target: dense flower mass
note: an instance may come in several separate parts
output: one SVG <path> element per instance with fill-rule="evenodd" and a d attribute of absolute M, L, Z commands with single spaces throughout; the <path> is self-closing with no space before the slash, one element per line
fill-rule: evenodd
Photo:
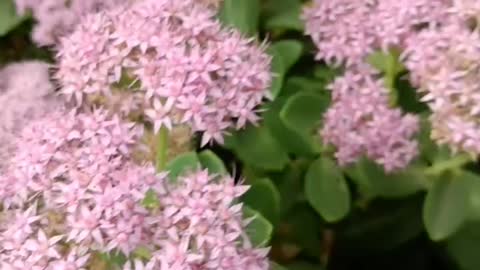
<path fill-rule="evenodd" d="M 65 35 L 71 32 L 82 17 L 89 13 L 98 11 L 106 8 L 110 8 L 131 0 L 72 0 L 68 1 L 62 0 L 15 0 L 17 13 L 23 14 L 30 10 L 37 23 L 33 29 L 32 38 L 38 45 L 44 46 L 48 46 L 56 44 L 61 36 Z"/>
<path fill-rule="evenodd" d="M 446 26 L 422 31 L 416 38 L 412 39 L 404 54 L 406 65 L 411 70 L 411 78 L 423 95 L 422 100 L 428 103 L 433 113 L 431 117 L 432 125 L 432 137 L 440 143 L 449 144 L 455 152 L 459 150 L 471 153 L 480 153 L 480 122 L 478 118 L 480 111 L 480 86 L 479 82 L 480 66 L 480 32 L 472 30 L 460 21 L 453 22 Z M 460 17 L 466 14 L 462 12 Z"/>
<path fill-rule="evenodd" d="M 11 64 L 0 70 L 0 107 L 2 111 L 0 115 L 0 167 L 2 167 L 8 159 L 14 147 L 14 139 L 25 125 L 32 120 L 42 116 L 51 109 L 59 106 L 59 100 L 54 95 L 54 87 L 49 78 L 49 65 L 42 62 L 30 61 L 28 62 L 20 62 Z"/>
<path fill-rule="evenodd" d="M 97 110 L 92 113 L 59 110 L 28 124 L 18 138 L 16 150 L 0 177 L 0 200 L 3 210 L 0 214 L 0 269 L 90 269 L 94 252 L 121 252 L 126 255 L 132 255 L 138 248 L 147 247 L 153 256 L 149 262 L 137 261 L 133 263 L 139 269 L 241 269 L 268 270 L 267 249 L 258 249 L 253 247 L 245 231 L 250 220 L 243 218 L 242 206 L 235 201 L 247 190 L 247 186 L 235 186 L 233 178 L 209 175 L 207 171 L 192 171 L 173 183 L 168 180 L 168 172 L 156 173 L 152 165 L 136 165 L 130 157 L 142 132 L 133 124 L 121 122 L 118 117 L 110 116 L 105 110 Z M 148 194 L 153 192 L 161 207 L 151 212 L 142 204 Z"/>
<path fill-rule="evenodd" d="M 386 50 L 390 47 L 402 47 L 406 39 L 416 32 L 419 28 L 429 24 L 436 24 L 445 17 L 448 0 L 367 0 L 363 1 L 351 0 L 315 0 L 312 6 L 305 10 L 304 17 L 306 24 L 306 33 L 311 36 L 318 49 L 317 58 L 331 64 L 340 64 L 353 65 L 359 63 L 370 53 L 378 49 Z"/>
<path fill-rule="evenodd" d="M 336 157 L 341 165 L 346 165 L 354 162 L 363 156 L 367 157 L 384 166 L 386 171 L 391 171 L 403 168 L 417 155 L 417 143 L 413 138 L 418 130 L 418 119 L 413 115 L 407 114 L 403 116 L 400 109 L 390 108 L 388 104 L 388 94 L 383 81 L 375 79 L 375 73 L 367 67 L 356 67 L 346 72 L 342 77 L 338 77 L 330 86 L 333 104 L 328 110 L 325 115 L 324 125 L 321 134 L 325 143 L 333 144 L 337 148 Z"/>
<path fill-rule="evenodd" d="M 248 190 L 248 186 L 236 185 L 231 177 L 222 177 L 210 175 L 207 171 L 194 171 L 179 179 L 179 184 L 166 183 L 166 195 L 158 199 L 162 210 L 160 214 L 152 217 L 147 221 L 151 226 L 153 234 L 149 248 L 152 252 L 152 259 L 144 264 L 139 261 L 126 264 L 125 269 L 145 269 L 220 270 L 269 270 L 269 264 L 266 258 L 269 248 L 255 248 L 246 234 L 246 227 L 252 219 L 243 219 L 242 204 L 235 201 Z"/>
<path fill-rule="evenodd" d="M 213 140 L 222 143 L 225 132 L 231 127 L 242 128 L 249 122 L 255 123 L 259 120 L 255 110 L 267 93 L 270 82 L 270 58 L 264 51 L 264 46 L 257 46 L 253 39 L 245 39 L 238 31 L 223 29 L 215 17 L 215 11 L 197 3 L 193 0 L 182 1 L 164 0 L 143 0 L 127 6 L 122 6 L 85 17 L 74 33 L 62 40 L 58 56 L 58 69 L 57 77 L 63 86 L 62 93 L 69 98 L 74 97 L 77 106 L 84 105 L 86 101 L 109 99 L 122 93 L 130 92 L 129 99 L 120 99 L 118 106 L 124 114 L 139 113 L 152 123 L 156 132 L 163 127 L 170 129 L 176 125 L 187 124 L 194 131 L 203 132 L 202 145 Z"/>

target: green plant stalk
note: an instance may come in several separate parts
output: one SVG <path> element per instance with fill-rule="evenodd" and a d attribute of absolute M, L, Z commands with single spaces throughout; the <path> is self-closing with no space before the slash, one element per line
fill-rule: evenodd
<path fill-rule="evenodd" d="M 167 161 L 168 155 L 168 154 L 169 132 L 167 128 L 162 126 L 159 131 L 157 139 L 156 160 L 156 168 L 157 172 L 163 171 L 165 169 Z"/>
<path fill-rule="evenodd" d="M 454 170 L 459 168 L 468 163 L 473 161 L 473 159 L 470 155 L 466 154 L 462 154 L 462 155 L 455 156 L 454 158 L 444 161 L 438 163 L 425 170 L 424 169 L 424 174 L 428 176 L 439 175 L 446 171 L 450 170 Z"/>

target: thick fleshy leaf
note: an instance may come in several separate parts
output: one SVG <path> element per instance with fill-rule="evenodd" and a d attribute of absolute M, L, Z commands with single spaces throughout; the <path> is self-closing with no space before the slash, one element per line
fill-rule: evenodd
<path fill-rule="evenodd" d="M 170 180 L 175 182 L 178 176 L 182 174 L 187 173 L 194 170 L 199 168 L 200 166 L 200 161 L 196 153 L 194 152 L 189 152 L 181 154 L 172 160 L 167 164 L 166 169 L 169 173 L 169 178 Z"/>
<path fill-rule="evenodd" d="M 230 149 L 233 150 L 239 159 L 253 167 L 260 168 L 266 170 L 282 170 L 289 161 L 288 155 L 284 148 L 278 142 L 271 133 L 265 126 L 253 127 L 255 126 L 250 126 L 245 129 L 238 132 L 233 135 L 226 138 L 225 146 Z"/>
<path fill-rule="evenodd" d="M 292 30 L 303 31 L 304 23 L 300 20 L 301 14 L 302 4 L 300 0 L 284 0 L 280 1 L 274 0 L 269 0 L 266 4 L 266 11 L 265 26 L 267 30 L 275 32 L 277 31 Z"/>
<path fill-rule="evenodd" d="M 220 20 L 226 25 L 234 27 L 239 30 L 243 33 L 249 35 L 254 35 L 257 33 L 259 21 L 260 9 L 260 0 L 224 0 L 222 7 L 219 13 Z"/>
<path fill-rule="evenodd" d="M 309 262 L 302 262 L 298 261 L 300 262 L 294 262 L 290 264 L 287 265 L 288 269 L 289 270 L 321 270 L 326 269 L 321 266 L 322 265 L 307 263 Z"/>
<path fill-rule="evenodd" d="M 267 106 L 267 110 L 264 114 L 264 124 L 270 131 L 272 135 L 285 149 L 289 153 L 301 156 L 313 156 L 319 153 L 322 147 L 319 138 L 316 136 L 308 133 L 295 130 L 287 126 L 284 121 L 280 118 L 280 112 L 288 98 L 281 96 Z"/>
<path fill-rule="evenodd" d="M 246 232 L 250 239 L 253 245 L 257 247 L 265 247 L 269 242 L 271 238 L 273 230 L 273 226 L 262 214 L 255 210 L 245 205 L 243 207 L 244 218 L 249 218 L 254 217 L 253 221 L 247 225 Z"/>
<path fill-rule="evenodd" d="M 226 168 L 223 162 L 215 153 L 210 150 L 205 150 L 199 153 L 198 154 L 198 159 L 199 159 L 202 166 L 204 168 L 208 169 L 209 173 L 213 173 L 223 175 L 228 173 Z"/>
<path fill-rule="evenodd" d="M 431 239 L 435 241 L 439 241 L 448 237 L 454 233 L 463 225 L 467 218 L 469 210 L 469 181 L 465 181 L 464 176 L 460 173 L 451 173 L 449 174 L 445 174 L 436 180 L 426 197 L 424 205 L 423 216 L 426 229 Z"/>
<path fill-rule="evenodd" d="M 378 255 L 378 251 L 391 250 L 408 242 L 422 234 L 424 230 L 424 226 L 422 220 L 422 207 L 424 199 L 423 194 L 418 194 L 402 200 L 393 200 L 379 199 L 371 201 L 367 206 L 361 208 L 357 208 L 350 214 L 348 219 L 344 220 L 337 230 L 336 238 L 338 246 L 342 246 L 345 251 L 358 255 L 370 254 L 374 253 Z"/>
<path fill-rule="evenodd" d="M 350 193 L 344 177 L 342 173 L 333 160 L 322 156 L 311 164 L 306 174 L 305 181 L 305 190 L 306 198 L 315 210 L 328 222 L 335 222 L 345 217 L 350 212 L 350 201 L 351 203 Z"/>
<path fill-rule="evenodd" d="M 319 124 L 323 113 L 327 110 L 330 100 L 325 96 L 313 93 L 305 93 L 301 92 L 289 98 L 280 113 L 280 117 L 286 125 L 295 130 L 306 132 L 311 130 Z"/>
<path fill-rule="evenodd" d="M 474 223 L 469 223 L 462 227 L 457 233 L 447 240 L 446 247 L 447 245 L 447 250 L 451 256 L 460 267 L 461 270 L 476 270 L 480 269 L 480 261 L 478 251 L 480 248 L 480 223 L 476 222 Z"/>
<path fill-rule="evenodd" d="M 287 268 L 275 262 L 271 261 L 270 264 L 270 270 L 288 270 Z"/>
<path fill-rule="evenodd" d="M 402 171 L 390 173 L 386 174 L 383 168 L 372 161 L 367 159 L 361 159 L 353 165 L 346 169 L 347 174 L 358 186 L 361 193 L 365 196 L 369 198 L 381 197 L 386 198 L 399 198 L 411 195 L 427 188 L 428 180 L 421 170 L 426 166 L 419 164 L 415 164 Z"/>
<path fill-rule="evenodd" d="M 274 75 L 271 86 L 271 92 L 274 98 L 279 95 L 283 85 L 285 75 L 293 65 L 297 62 L 301 55 L 303 47 L 301 43 L 297 41 L 291 40 L 284 40 L 272 44 L 268 50 L 270 54 L 273 57 L 271 67 L 272 65 L 272 72 Z"/>
<path fill-rule="evenodd" d="M 13 1 L 14 0 L 1 0 L 0 3 L 0 36 L 1 36 L 5 35 L 19 24 L 26 18 L 24 17 L 19 16 L 16 14 L 15 5 Z"/>
<path fill-rule="evenodd" d="M 258 211 L 274 225 L 278 220 L 280 211 L 280 196 L 279 192 L 274 184 L 270 179 L 266 178 L 257 179 L 250 183 L 250 188 L 242 198 L 243 203 L 244 202 L 252 208 Z"/>

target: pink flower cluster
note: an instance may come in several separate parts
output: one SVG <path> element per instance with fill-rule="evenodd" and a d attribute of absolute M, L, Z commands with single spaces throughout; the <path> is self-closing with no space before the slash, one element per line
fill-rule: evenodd
<path fill-rule="evenodd" d="M 168 129 L 184 123 L 194 130 L 203 133 L 202 145 L 214 140 L 222 144 L 224 135 L 230 127 L 241 128 L 249 122 L 254 123 L 258 122 L 257 107 L 268 93 L 271 78 L 270 71 L 270 57 L 264 52 L 265 46 L 257 46 L 253 39 L 245 39 L 237 30 L 223 29 L 215 17 L 215 11 L 204 6 L 193 0 L 178 1 L 170 0 L 143 0 L 130 5 L 122 6 L 85 17 L 73 33 L 62 40 L 58 54 L 58 70 L 57 77 L 63 86 L 62 93 L 68 98 L 74 97 L 77 106 L 82 106 L 88 101 L 100 96 L 110 99 L 118 93 L 131 92 L 130 96 L 120 107 L 125 114 L 136 112 L 143 116 L 153 124 L 155 132 L 164 127 Z"/>
<path fill-rule="evenodd" d="M 242 205 L 235 202 L 246 190 L 247 186 L 235 186 L 232 177 L 215 177 L 204 171 L 194 171 L 179 179 L 177 183 L 169 183 L 168 172 L 156 173 L 152 165 L 136 165 L 129 157 L 137 145 L 141 132 L 134 124 L 123 122 L 101 109 L 90 113 L 80 113 L 73 111 L 58 110 L 28 124 L 19 135 L 16 150 L 0 177 L 0 200 L 3 210 L 0 214 L 0 269 L 63 269 L 67 270 L 84 269 L 92 263 L 93 252 L 121 252 L 126 255 L 133 255 L 133 251 L 141 247 L 146 247 L 152 252 L 152 260 L 140 268 L 143 263 L 138 260 L 134 263 L 138 269 L 255 269 L 268 270 L 267 249 L 253 248 L 245 232 L 249 220 L 243 220 Z M 141 204 L 150 191 L 159 196 L 160 209 L 151 212 Z"/>
<path fill-rule="evenodd" d="M 110 8 L 122 3 L 129 1 L 130 0 L 72 0 L 68 1 L 62 0 L 15 0 L 17 13 L 24 15 L 27 11 L 31 11 L 33 16 L 37 22 L 32 34 L 32 38 L 39 46 L 47 46 L 54 45 L 58 42 L 60 37 L 64 35 L 69 34 L 80 20 L 82 16 L 92 12 L 96 12 L 105 8 Z"/>
<path fill-rule="evenodd" d="M 42 116 L 53 108 L 58 107 L 60 102 L 54 95 L 54 87 L 49 78 L 49 64 L 35 61 L 13 63 L 0 70 L 0 107 L 3 111 L 0 115 L 0 168 L 4 165 L 14 150 L 14 139 L 25 125 L 32 120 Z"/>
<path fill-rule="evenodd" d="M 0 268 L 7 270 L 22 270 L 26 269 L 39 270 L 83 270 L 90 257 L 87 248 L 73 248 L 63 255 L 59 243 L 65 239 L 65 236 L 61 234 L 49 236 L 46 231 L 42 229 L 49 225 L 48 219 L 37 213 L 37 203 L 33 203 L 32 206 L 25 210 L 4 211 L 0 217 L 0 241 L 2 245 L 0 247 Z"/>
<path fill-rule="evenodd" d="M 412 139 L 418 130 L 418 118 L 410 114 L 402 115 L 401 109 L 393 109 L 388 106 L 388 94 L 383 81 L 375 79 L 374 71 L 367 67 L 363 66 L 348 70 L 343 76 L 337 78 L 329 87 L 332 92 L 332 105 L 325 114 L 324 124 L 321 133 L 325 143 L 333 145 L 337 147 L 336 157 L 341 165 L 347 165 L 354 162 L 363 156 L 365 156 L 379 164 L 388 172 L 405 168 L 417 154 L 417 142 Z"/>
<path fill-rule="evenodd" d="M 311 36 L 318 49 L 317 59 L 326 61 L 327 63 L 339 65 L 344 64 L 348 66 L 362 62 L 366 55 L 374 51 L 380 49 L 386 50 L 390 47 L 403 47 L 405 40 L 413 34 L 420 28 L 428 24 L 435 24 L 443 20 L 446 13 L 446 5 L 449 0 L 365 0 L 361 1 L 355 0 L 315 0 L 312 6 L 305 10 L 304 17 L 306 24 L 306 33 Z"/>
<path fill-rule="evenodd" d="M 242 204 L 235 201 L 248 190 L 248 186 L 236 185 L 231 177 L 222 177 L 209 175 L 208 171 L 194 171 L 179 179 L 179 183 L 166 183 L 166 196 L 160 196 L 159 204 L 162 210 L 160 214 L 153 217 L 146 222 L 152 225 L 152 240 L 148 247 L 152 252 L 152 259 L 145 263 L 137 260 L 125 265 L 125 269 L 148 270 L 160 269 L 185 270 L 269 270 L 269 264 L 266 258 L 269 248 L 254 248 L 246 233 L 246 226 L 254 219 L 250 218 L 245 220 L 242 213 Z"/>
<path fill-rule="evenodd" d="M 463 151 L 474 154 L 480 154 L 480 122 L 478 118 L 480 114 L 480 33 L 478 29 L 478 24 L 480 16 L 480 4 L 476 1 L 456 0 L 450 9 L 450 17 L 445 19 L 444 25 L 425 29 L 407 43 L 407 47 L 403 55 L 407 66 L 411 73 L 411 80 L 419 88 L 419 92 L 423 94 L 422 100 L 428 104 L 433 112 L 431 116 L 432 128 L 432 136 L 438 143 L 450 145 L 453 151 Z M 477 25 L 472 29 L 472 22 Z"/>

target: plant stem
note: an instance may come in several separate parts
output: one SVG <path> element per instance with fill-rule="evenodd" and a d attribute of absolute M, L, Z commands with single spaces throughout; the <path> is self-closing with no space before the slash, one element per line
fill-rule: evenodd
<path fill-rule="evenodd" d="M 168 152 L 168 145 L 169 137 L 168 139 L 169 134 L 168 129 L 165 127 L 161 127 L 157 136 L 157 140 L 156 159 L 156 170 L 159 172 L 164 170 L 167 162 Z"/>
<path fill-rule="evenodd" d="M 470 155 L 466 154 L 462 154 L 454 157 L 451 159 L 444 161 L 438 163 L 429 168 L 424 171 L 424 174 L 429 176 L 434 175 L 438 175 L 448 170 L 457 169 L 468 163 L 473 161 L 473 159 Z"/>

